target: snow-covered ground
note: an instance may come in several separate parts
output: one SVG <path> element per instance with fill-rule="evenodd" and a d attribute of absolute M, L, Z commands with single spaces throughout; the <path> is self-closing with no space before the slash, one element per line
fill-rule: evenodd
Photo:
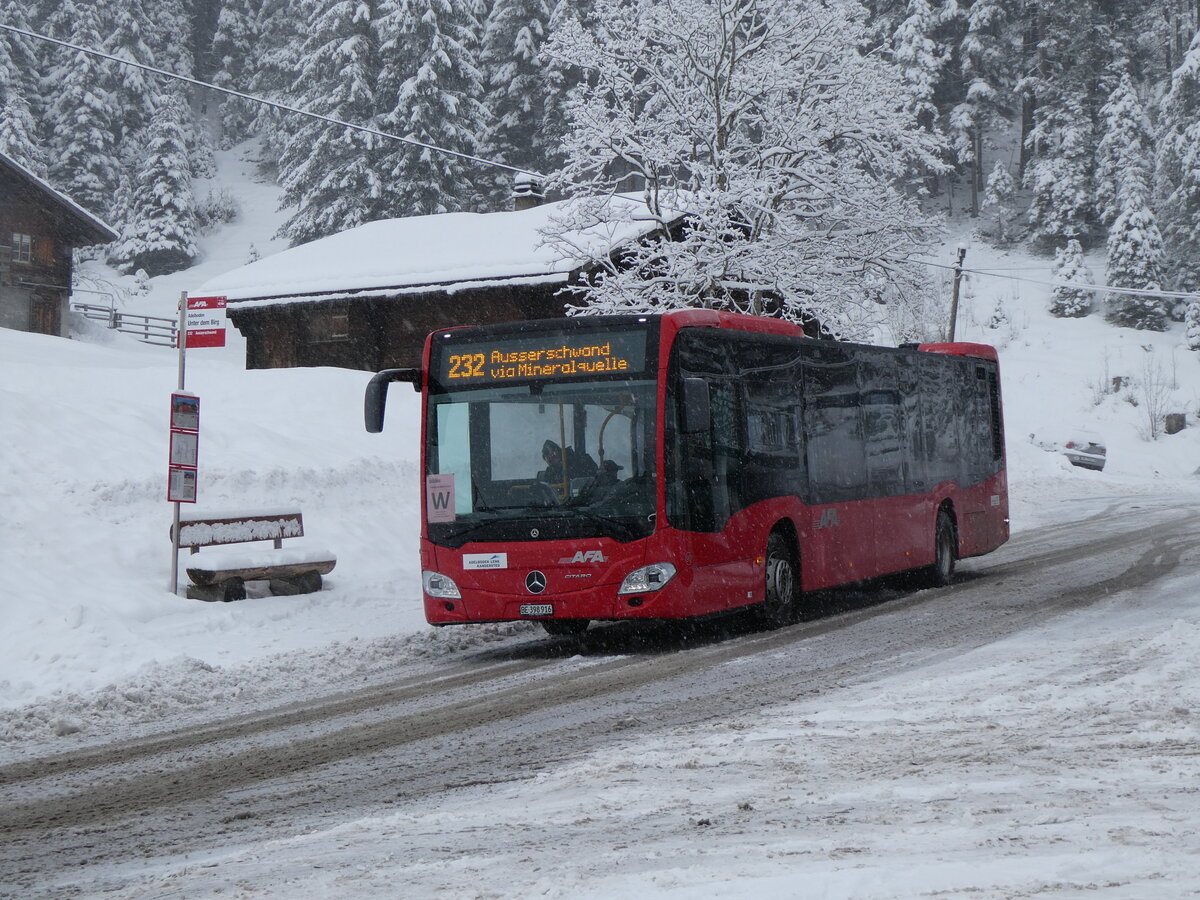
<path fill-rule="evenodd" d="M 455 793 L 384 819 L 353 819 L 333 829 L 132 876 L 125 895 L 390 896 L 409 878 L 443 896 L 756 896 L 901 897 L 928 895 L 1178 897 L 1200 892 L 1200 818 L 1197 746 L 1200 684 L 1191 655 L 1200 636 L 1200 574 L 1146 595 L 1126 596 L 973 652 L 969 670 L 957 659 L 910 676 L 858 686 L 721 727 L 642 738 L 521 782 Z M 485 642 L 536 639 L 527 625 L 430 630 L 421 613 L 417 551 L 417 408 L 415 394 L 393 389 L 386 432 L 366 435 L 361 422 L 365 373 L 331 369 L 244 370 L 244 344 L 231 329 L 229 347 L 189 353 L 186 387 L 201 397 L 199 508 L 300 506 L 309 537 L 337 552 L 338 565 L 318 594 L 208 605 L 171 594 L 166 483 L 169 397 L 177 382 L 176 356 L 79 320 L 73 341 L 0 330 L 0 443 L 0 760 L 65 747 L 84 737 L 159 722 L 173 714 L 265 702 L 274 694 L 358 678 L 384 678 L 397 660 L 458 653 Z M 1055 320 L 1046 313 L 1048 289 L 1017 278 L 1049 279 L 1050 260 L 991 249 L 968 236 L 967 267 L 997 273 L 965 280 L 958 337 L 1000 346 L 1015 532 L 1093 512 L 1108 498 L 1200 494 L 1200 355 L 1183 349 L 1177 329 L 1162 335 L 1112 329 L 1097 312 L 1083 320 Z M 151 294 L 126 301 L 128 310 L 170 316 L 180 292 L 273 247 L 274 190 L 253 182 L 237 153 L 221 161 L 244 212 L 240 222 L 209 237 L 198 268 L 154 282 Z M 1062 439 L 1072 427 L 1099 432 L 1109 444 L 1109 463 L 1102 474 L 1075 468 L 1037 443 Z M 1148 441 L 1148 406 L 1189 414 L 1184 432 Z M 525 851 L 522 835 L 556 830 L 559 857 Z M 1104 769 L 1106 743 L 1117 760 L 1144 746 L 1145 764 L 1118 772 Z M 488 833 L 482 852 L 452 858 L 438 849 Z"/>

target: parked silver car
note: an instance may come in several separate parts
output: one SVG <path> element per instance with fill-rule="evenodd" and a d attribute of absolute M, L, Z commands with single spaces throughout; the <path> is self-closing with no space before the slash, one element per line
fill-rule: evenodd
<path fill-rule="evenodd" d="M 1097 471 L 1103 470 L 1106 462 L 1107 449 L 1103 438 L 1093 432 L 1079 429 L 1068 430 L 1066 441 L 1059 438 L 1046 439 L 1036 434 L 1029 434 L 1030 442 L 1047 452 L 1060 453 L 1066 456 L 1069 462 L 1073 465 Z"/>
<path fill-rule="evenodd" d="M 1104 469 L 1106 461 L 1107 449 L 1103 438 L 1092 432 L 1076 430 L 1070 432 L 1068 438 L 1062 445 L 1062 450 L 1072 465 L 1093 470 L 1100 471 Z"/>

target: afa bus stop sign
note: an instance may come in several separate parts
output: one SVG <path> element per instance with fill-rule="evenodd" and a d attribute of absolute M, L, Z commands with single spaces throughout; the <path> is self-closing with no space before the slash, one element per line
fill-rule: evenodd
<path fill-rule="evenodd" d="M 185 323 L 187 348 L 224 347 L 226 334 L 226 297 L 188 297 Z"/>

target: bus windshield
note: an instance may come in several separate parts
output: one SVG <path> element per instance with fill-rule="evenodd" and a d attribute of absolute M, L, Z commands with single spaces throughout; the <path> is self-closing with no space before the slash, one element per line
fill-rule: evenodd
<path fill-rule="evenodd" d="M 428 510 L 429 537 L 433 542 L 455 547 L 473 541 L 556 539 L 605 536 L 624 542 L 644 537 L 653 531 L 655 510 L 654 465 L 655 381 L 609 378 L 457 389 L 429 396 L 427 476 L 443 476 L 439 483 L 453 485 L 452 509 Z"/>

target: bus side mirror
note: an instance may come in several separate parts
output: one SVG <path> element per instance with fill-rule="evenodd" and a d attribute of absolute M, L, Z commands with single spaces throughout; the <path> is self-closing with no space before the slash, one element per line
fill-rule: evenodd
<path fill-rule="evenodd" d="M 681 399 L 682 403 L 681 427 L 684 434 L 695 434 L 707 432 L 711 425 L 711 418 L 708 382 L 701 378 L 685 377 L 682 381 Z"/>
<path fill-rule="evenodd" d="M 420 391 L 422 384 L 420 369 L 405 368 L 384 370 L 373 376 L 367 386 L 364 401 L 364 416 L 366 430 L 370 433 L 380 433 L 383 429 L 388 385 L 394 381 L 407 381 L 413 384 L 414 390 Z"/>

